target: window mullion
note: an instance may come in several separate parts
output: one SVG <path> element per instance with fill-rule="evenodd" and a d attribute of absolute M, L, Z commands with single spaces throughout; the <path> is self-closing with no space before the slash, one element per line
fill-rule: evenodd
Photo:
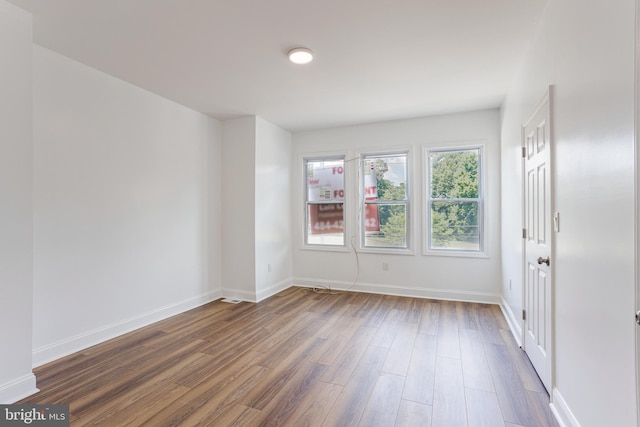
<path fill-rule="evenodd" d="M 433 201 L 438 202 L 478 202 L 482 199 L 478 198 L 432 198 L 429 200 Z"/>

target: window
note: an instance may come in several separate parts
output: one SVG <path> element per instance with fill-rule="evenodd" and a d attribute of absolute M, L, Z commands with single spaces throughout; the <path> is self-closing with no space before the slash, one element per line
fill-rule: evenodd
<path fill-rule="evenodd" d="M 344 157 L 335 157 L 333 158 L 311 159 L 304 159 L 304 165 L 306 176 L 306 209 L 305 243 L 309 245 L 326 245 L 345 246 L 344 210 L 345 190 L 345 164 Z"/>
<path fill-rule="evenodd" d="M 361 229 L 362 246 L 366 248 L 383 248 L 408 249 L 408 215 L 409 209 L 408 174 L 408 152 L 400 153 L 373 155 L 364 155 L 362 159 L 362 207 L 363 211 Z"/>
<path fill-rule="evenodd" d="M 427 150 L 428 174 L 428 249 L 434 251 L 483 252 L 483 203 L 481 175 L 482 153 L 481 147 L 466 148 Z"/>

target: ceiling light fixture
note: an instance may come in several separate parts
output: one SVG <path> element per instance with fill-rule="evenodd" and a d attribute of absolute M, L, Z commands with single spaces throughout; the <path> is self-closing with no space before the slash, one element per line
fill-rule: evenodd
<path fill-rule="evenodd" d="M 303 47 L 299 47 L 293 49 L 288 52 L 288 56 L 290 61 L 295 64 L 306 64 L 310 63 L 313 59 L 313 55 L 311 50 Z"/>

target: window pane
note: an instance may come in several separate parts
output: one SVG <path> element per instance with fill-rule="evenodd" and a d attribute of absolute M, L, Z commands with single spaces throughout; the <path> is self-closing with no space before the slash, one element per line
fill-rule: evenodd
<path fill-rule="evenodd" d="M 308 160 L 306 164 L 307 186 L 307 201 L 315 202 L 338 201 L 343 201 L 345 196 L 344 183 L 344 159 L 332 160 Z"/>
<path fill-rule="evenodd" d="M 345 242 L 344 211 L 345 189 L 344 158 L 330 158 L 328 159 L 305 159 L 306 189 L 306 244 L 319 245 L 335 245 L 344 246 Z"/>
<path fill-rule="evenodd" d="M 343 203 L 325 203 L 320 204 L 309 204 L 308 209 L 307 222 L 308 226 L 307 235 L 307 244 L 314 244 L 339 245 L 344 245 L 344 207 Z"/>
<path fill-rule="evenodd" d="M 369 200 L 373 199 L 394 201 L 407 199 L 407 154 L 374 157 L 365 157 L 364 168 L 365 199 Z"/>
<path fill-rule="evenodd" d="M 378 226 L 377 230 L 371 229 L 376 221 L 371 221 L 371 224 L 367 223 L 364 244 L 367 247 L 403 248 L 407 248 L 407 210 L 405 204 L 394 204 L 392 205 L 382 204 L 376 205 L 367 205 L 367 211 L 371 210 L 377 212 L 377 222 Z"/>
<path fill-rule="evenodd" d="M 474 149 L 470 150 L 430 152 L 431 198 L 479 198 L 479 180 L 478 169 L 479 149 Z"/>
<path fill-rule="evenodd" d="M 440 249 L 474 251 L 480 251 L 480 235 L 478 210 L 479 206 L 479 202 L 447 202 L 435 201 L 431 203 L 431 249 Z"/>

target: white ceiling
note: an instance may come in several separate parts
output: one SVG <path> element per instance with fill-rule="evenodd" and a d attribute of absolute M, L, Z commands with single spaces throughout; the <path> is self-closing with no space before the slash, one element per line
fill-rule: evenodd
<path fill-rule="evenodd" d="M 153 92 L 219 119 L 256 115 L 284 128 L 293 131 L 496 107 L 500 106 L 521 57 L 532 37 L 547 0 L 91 0 L 9 0 L 34 15 L 34 40 L 38 44 Z M 297 66 L 288 62 L 285 52 L 299 45 L 314 50 L 315 60 L 309 65 Z"/>

